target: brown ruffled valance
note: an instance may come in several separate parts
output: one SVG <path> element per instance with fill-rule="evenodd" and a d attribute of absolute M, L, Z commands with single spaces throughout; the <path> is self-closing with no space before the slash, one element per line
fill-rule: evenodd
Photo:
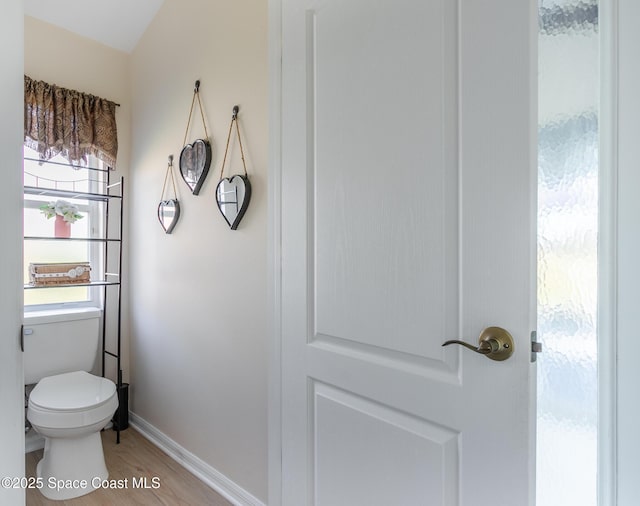
<path fill-rule="evenodd" d="M 60 154 L 72 163 L 87 162 L 87 155 L 94 155 L 114 169 L 117 156 L 117 132 L 115 116 L 116 104 L 111 101 L 76 91 L 63 88 L 40 81 L 35 81 L 24 75 L 25 117 L 25 144 L 39 153 L 41 159 L 46 160 Z"/>

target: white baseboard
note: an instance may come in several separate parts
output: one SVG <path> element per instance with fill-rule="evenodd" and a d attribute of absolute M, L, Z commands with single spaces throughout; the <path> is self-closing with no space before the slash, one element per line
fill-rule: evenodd
<path fill-rule="evenodd" d="M 236 506 L 266 506 L 261 501 L 211 466 L 181 446 L 148 422 L 134 413 L 129 411 L 129 423 L 142 435 L 166 453 L 182 466 Z"/>

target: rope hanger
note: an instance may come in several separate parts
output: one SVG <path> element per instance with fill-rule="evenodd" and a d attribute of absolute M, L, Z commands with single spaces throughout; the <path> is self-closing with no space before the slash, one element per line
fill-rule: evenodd
<path fill-rule="evenodd" d="M 168 164 L 166 172 L 162 191 L 161 196 L 161 201 L 172 200 L 170 199 L 165 199 L 164 196 L 168 178 L 170 174 L 173 188 L 173 193 L 174 195 L 173 200 L 177 200 L 177 193 L 176 189 L 175 178 L 173 170 L 173 155 L 169 155 L 168 160 Z"/>
<path fill-rule="evenodd" d="M 245 177 L 248 177 L 242 143 L 238 123 L 237 117 L 239 110 L 239 106 L 235 105 L 233 109 L 233 112 L 228 134 L 225 151 L 223 159 L 221 171 L 220 180 L 222 180 L 224 176 L 224 172 L 229 146 L 232 130 L 235 122 L 236 129 L 241 155 L 244 171 Z"/>
<path fill-rule="evenodd" d="M 202 106 L 199 93 L 200 81 L 198 79 L 195 83 L 194 91 L 191 105 L 188 119 L 183 142 L 183 148 L 186 144 L 189 128 L 191 121 L 194 106 L 196 98 L 197 97 L 200 112 L 204 128 L 205 134 L 205 138 L 208 142 L 209 138 Z"/>
<path fill-rule="evenodd" d="M 209 171 L 212 157 L 212 149 L 207 128 L 199 91 L 200 85 L 200 80 L 196 80 L 183 141 L 183 147 L 179 157 L 179 165 L 180 173 L 185 182 L 190 189 L 193 195 L 198 195 L 201 187 Z M 187 144 L 196 98 L 197 100 L 205 135 L 205 139 L 196 139 L 192 143 Z"/>

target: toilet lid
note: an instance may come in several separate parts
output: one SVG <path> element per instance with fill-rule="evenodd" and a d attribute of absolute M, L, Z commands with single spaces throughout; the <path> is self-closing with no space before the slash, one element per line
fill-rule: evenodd
<path fill-rule="evenodd" d="M 76 411 L 96 407 L 106 402 L 115 394 L 116 388 L 115 384 L 108 379 L 96 376 L 83 371 L 78 371 L 69 373 L 46 377 L 40 380 L 29 396 L 29 401 L 40 408 L 61 411 Z"/>

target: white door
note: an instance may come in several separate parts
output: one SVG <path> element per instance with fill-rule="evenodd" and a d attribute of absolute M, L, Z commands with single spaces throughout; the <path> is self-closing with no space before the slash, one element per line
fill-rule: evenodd
<path fill-rule="evenodd" d="M 281 500 L 284 505 L 360 506 L 393 505 L 533 506 L 533 419 L 534 367 L 530 361 L 530 335 L 535 319 L 535 192 L 536 0 L 281 0 L 271 12 L 281 11 L 281 53 L 280 126 L 281 163 L 276 171 L 276 230 L 280 227 L 281 302 L 277 306 L 281 320 Z M 446 340 L 461 339 L 477 345 L 480 332 L 488 326 L 502 326 L 515 337 L 514 355 L 498 362 L 457 345 L 441 347 Z"/>

